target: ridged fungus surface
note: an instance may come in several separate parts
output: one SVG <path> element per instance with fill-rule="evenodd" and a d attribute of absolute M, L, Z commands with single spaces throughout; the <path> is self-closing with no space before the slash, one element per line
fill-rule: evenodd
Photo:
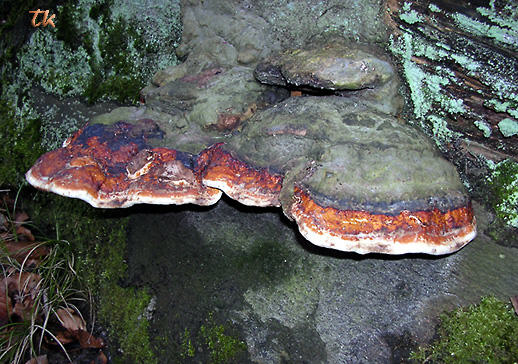
<path fill-rule="evenodd" d="M 253 69 L 237 66 L 229 69 L 214 67 L 155 86 L 148 87 L 144 93 L 146 105 L 139 108 L 120 108 L 96 118 L 67 141 L 62 148 L 43 155 L 26 174 L 27 180 L 37 188 L 84 200 L 96 207 L 113 208 L 130 206 L 137 203 L 210 205 L 216 203 L 224 193 L 244 205 L 281 207 L 284 214 L 296 222 L 302 235 L 312 243 L 329 248 L 360 253 L 402 254 L 407 253 L 445 254 L 457 251 L 476 236 L 476 223 L 469 197 L 454 166 L 442 157 L 431 142 L 420 132 L 397 118 L 399 105 L 397 76 L 389 62 L 366 51 L 346 51 L 346 46 L 334 44 L 325 47 L 284 52 L 280 60 L 272 59 L 256 67 L 256 76 L 261 82 L 298 88 L 302 96 L 296 97 L 253 81 Z M 318 89 L 323 96 L 310 95 Z"/>
<path fill-rule="evenodd" d="M 163 147 L 151 147 L 147 141 L 161 137 L 160 129 L 152 120 L 144 119 L 132 123 L 120 121 L 111 125 L 94 124 L 84 127 L 65 143 L 64 147 L 44 154 L 26 174 L 27 180 L 36 187 L 65 196 L 79 198 L 96 207 L 110 208 L 127 207 L 137 203 L 211 205 L 219 200 L 223 191 L 230 197 L 246 205 L 257 206 L 281 206 L 280 196 L 284 177 L 282 173 L 273 173 L 267 168 L 252 165 L 237 156 L 223 143 L 216 143 L 194 155 Z M 362 254 L 373 252 L 391 254 L 399 254 L 415 252 L 434 254 L 445 254 L 458 250 L 476 236 L 475 218 L 469 200 L 458 206 L 445 204 L 447 208 L 411 209 L 416 203 L 400 203 L 399 211 L 392 210 L 388 213 L 368 210 L 368 205 L 363 209 L 343 209 L 324 205 L 312 196 L 311 189 L 295 183 L 289 199 L 283 206 L 286 215 L 296 221 L 303 236 L 316 245 L 344 251 L 352 251 Z"/>
<path fill-rule="evenodd" d="M 233 156 L 231 152 L 225 151 L 222 147 L 222 143 L 218 143 L 201 152 L 198 158 L 198 166 L 203 184 L 211 187 L 220 189 L 233 199 L 245 205 L 265 207 L 270 206 L 280 206 L 279 198 L 283 177 L 278 174 L 271 173 L 265 168 L 257 168 L 248 164 Z"/>
<path fill-rule="evenodd" d="M 403 210 L 393 215 L 354 210 L 342 210 L 332 207 L 321 206 L 313 200 L 309 192 L 294 186 L 294 202 L 291 207 L 290 213 L 296 221 L 303 236 L 310 241 L 317 245 L 344 251 L 353 251 L 363 254 L 371 252 L 394 254 L 411 253 L 445 254 L 459 249 L 474 238 L 476 234 L 475 220 L 471 204 L 445 211 L 441 211 L 436 208 L 429 211 L 413 211 Z"/>
<path fill-rule="evenodd" d="M 148 130 L 142 129 L 143 125 L 150 124 L 150 120 L 142 120 L 136 124 L 121 122 L 108 126 L 97 124 L 88 126 L 78 131 L 66 144 L 63 148 L 44 154 L 26 174 L 27 181 L 36 187 L 65 196 L 79 198 L 96 207 L 110 208 L 127 207 L 137 203 L 166 204 L 182 204 L 191 203 L 199 205 L 210 205 L 216 203 L 221 197 L 221 191 L 203 185 L 193 170 L 193 155 L 162 147 L 152 148 L 146 144 L 146 139 L 153 136 L 154 129 Z"/>

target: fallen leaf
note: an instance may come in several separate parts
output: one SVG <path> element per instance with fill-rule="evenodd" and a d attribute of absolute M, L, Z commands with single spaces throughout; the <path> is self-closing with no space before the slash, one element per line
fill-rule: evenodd
<path fill-rule="evenodd" d="M 26 362 L 25 364 L 48 364 L 48 362 L 47 355 L 42 355 L 35 358 L 33 358 Z"/>
<path fill-rule="evenodd" d="M 11 300 L 7 292 L 7 286 L 5 278 L 1 280 L 0 281 L 0 326 L 2 326 L 6 325 L 9 321 L 9 312 L 12 312 L 12 309 Z"/>
<path fill-rule="evenodd" d="M 19 240 L 26 241 L 34 242 L 36 240 L 35 239 L 31 231 L 27 228 L 21 225 L 16 228 L 16 232 Z"/>
<path fill-rule="evenodd" d="M 29 218 L 28 214 L 24 212 L 19 212 L 17 213 L 16 213 L 14 221 L 17 223 L 21 223 L 28 220 Z"/>
<path fill-rule="evenodd" d="M 43 245 L 38 246 L 38 243 L 22 241 L 8 241 L 5 246 L 9 255 L 20 263 L 24 261 L 29 253 L 31 254 L 27 259 L 25 264 L 29 267 L 39 265 L 43 257 L 49 254 L 49 249 L 47 246 Z"/>
<path fill-rule="evenodd" d="M 101 351 L 100 350 L 99 354 L 95 360 L 96 361 L 93 361 L 89 364 L 105 364 L 109 361 L 108 360 L 105 354 Z"/>
<path fill-rule="evenodd" d="M 79 341 L 81 347 L 84 348 L 100 348 L 104 347 L 104 342 L 101 338 L 97 338 L 90 333 L 86 331 L 82 330 L 79 330 L 75 333 Z"/>
<path fill-rule="evenodd" d="M 69 308 L 60 308 L 56 311 L 56 315 L 59 321 L 64 328 L 72 332 L 80 330 L 86 330 L 86 323 L 73 309 Z"/>
<path fill-rule="evenodd" d="M 7 295 L 11 298 L 13 306 L 12 313 L 18 315 L 23 320 L 31 318 L 33 304 L 39 292 L 39 286 L 41 278 L 38 274 L 27 272 L 13 272 L 12 270 L 8 270 L 8 277 L 5 278 L 5 283 L 7 287 Z"/>
<path fill-rule="evenodd" d="M 61 331 L 54 333 L 55 338 L 62 344 L 64 345 L 68 344 L 77 340 L 76 336 L 72 333 L 68 331 Z M 50 342 L 46 341 L 50 344 L 54 344 L 55 345 L 56 343 L 52 341 Z"/>
<path fill-rule="evenodd" d="M 513 307 L 516 314 L 518 315 L 518 296 L 513 296 L 511 297 L 510 298 L 511 302 Z"/>

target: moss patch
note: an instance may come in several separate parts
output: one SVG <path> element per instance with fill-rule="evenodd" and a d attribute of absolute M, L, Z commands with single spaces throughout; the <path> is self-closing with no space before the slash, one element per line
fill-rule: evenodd
<path fill-rule="evenodd" d="M 211 359 L 213 363 L 227 363 L 234 359 L 239 352 L 246 351 L 247 347 L 245 343 L 234 337 L 226 334 L 225 332 L 229 330 L 222 325 L 219 325 L 215 323 L 212 312 L 210 314 L 205 324 L 200 327 L 200 333 L 204 340 L 206 345 L 210 351 Z"/>
<path fill-rule="evenodd" d="M 450 363 L 513 363 L 518 357 L 518 319 L 509 304 L 492 297 L 484 297 L 478 305 L 474 305 L 445 314 L 441 316 L 441 322 L 438 328 L 439 339 L 429 346 L 420 348 L 417 352 L 413 353 L 411 357 L 419 362 Z"/>
<path fill-rule="evenodd" d="M 143 316 L 150 302 L 150 295 L 144 290 L 120 286 L 126 275 L 126 265 L 125 260 L 127 219 L 121 212 L 95 209 L 81 201 L 48 194 L 37 193 L 28 207 L 39 226 L 47 225 L 47 229 L 63 239 L 68 240 L 78 259 L 77 269 L 85 283 L 95 294 L 95 305 L 101 324 L 108 329 L 110 340 L 118 341 L 118 346 L 122 354 L 118 353 L 116 362 L 125 363 L 130 362 L 155 363 L 156 359 L 151 347 L 148 329 L 149 323 Z M 116 345 L 111 344 L 109 348 L 113 349 Z"/>
<path fill-rule="evenodd" d="M 183 335 L 181 337 L 181 343 L 179 357 L 175 362 L 183 362 L 196 357 L 197 353 L 204 352 L 208 352 L 210 360 L 209 363 L 215 364 L 232 363 L 239 359 L 241 354 L 246 353 L 247 349 L 246 343 L 237 338 L 231 327 L 227 325 L 217 324 L 214 317 L 214 313 L 210 312 L 197 332 L 193 335 L 189 329 L 185 328 Z"/>
<path fill-rule="evenodd" d="M 22 120 L 15 115 L 14 109 L 5 101 L 0 101 L 0 139 L 2 142 L 0 144 L 0 186 L 11 186 L 15 188 L 24 183 L 24 173 L 36 160 L 42 154 L 42 149 L 40 146 L 40 134 L 39 136 L 40 123 L 39 119 Z"/>
<path fill-rule="evenodd" d="M 127 219 L 121 219 L 115 228 L 111 228 L 107 236 L 107 241 L 96 245 L 95 253 L 92 259 L 102 264 L 102 269 L 95 272 L 97 277 L 100 276 L 98 287 L 98 313 L 101 320 L 109 324 L 110 334 L 118 338 L 121 351 L 125 354 L 126 358 L 114 362 L 126 363 L 128 358 L 132 358 L 137 362 L 153 363 L 157 362 L 151 349 L 149 334 L 149 324 L 144 315 L 152 297 L 144 290 L 131 287 L 123 288 L 118 284 L 125 278 L 126 266 L 124 259 L 126 239 L 126 231 Z"/>
<path fill-rule="evenodd" d="M 34 1 L 12 2 L 1 9 L 9 13 L 3 16 L 7 21 L 0 26 L 1 97 L 13 107 L 17 123 L 25 123 L 25 120 L 41 119 L 43 125 L 54 123 L 47 121 L 48 115 L 38 115 L 34 106 L 43 101 L 33 95 L 36 88 L 58 97 L 83 97 L 91 103 L 101 99 L 115 100 L 122 103 L 136 103 L 139 98 L 139 91 L 157 70 L 178 63 L 174 51 L 180 39 L 181 27 L 179 1 L 155 1 L 153 7 L 147 9 L 145 4 L 135 0 L 125 2 L 114 0 L 75 0 L 59 5 L 52 2 L 47 5 L 51 13 L 56 15 L 56 28 L 48 27 L 35 29 L 28 25 L 27 10 L 36 6 Z M 19 130 L 23 129 L 25 125 L 17 126 Z"/>
<path fill-rule="evenodd" d="M 518 163 L 509 160 L 507 160 L 496 164 L 493 173 L 489 179 L 490 184 L 493 190 L 494 195 L 493 206 L 499 218 L 509 225 L 518 228 Z"/>

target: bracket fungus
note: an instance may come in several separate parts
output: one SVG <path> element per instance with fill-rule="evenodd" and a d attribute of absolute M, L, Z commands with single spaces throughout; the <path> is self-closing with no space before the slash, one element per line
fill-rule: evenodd
<path fill-rule="evenodd" d="M 147 145 L 146 141 L 156 130 L 156 124 L 148 119 L 142 119 L 136 124 L 118 122 L 110 126 L 100 124 L 88 125 L 79 131 L 61 148 L 43 155 L 26 174 L 27 181 L 35 187 L 69 197 L 80 198 L 95 207 L 111 208 L 128 207 L 138 203 L 163 204 L 182 204 L 191 203 L 199 205 L 212 205 L 220 199 L 222 192 L 202 184 L 193 167 L 196 162 L 191 154 L 165 148 L 153 148 Z"/>
<path fill-rule="evenodd" d="M 252 94 L 232 105 L 221 93 L 230 80 L 241 77 L 246 81 L 236 83 L 229 97 L 245 93 L 253 70 L 243 68 L 206 72 L 166 84 L 147 92 L 152 104 L 139 108 L 121 108 L 95 119 L 69 139 L 62 148 L 43 155 L 26 174 L 27 181 L 37 188 L 85 200 L 93 206 L 106 208 L 127 207 L 137 203 L 210 205 L 216 203 L 223 193 L 247 206 L 280 206 L 286 216 L 295 221 L 302 235 L 313 244 L 339 250 L 366 253 L 404 254 L 409 253 L 444 254 L 455 252 L 476 236 L 476 224 L 470 200 L 453 165 L 446 161 L 424 135 L 395 118 L 397 102 L 380 107 L 379 100 L 394 90 L 395 76 L 388 63 L 361 52 L 350 52 L 352 59 L 342 62 L 358 66 L 365 74 L 359 85 L 361 90 L 367 83 L 374 88 L 343 95 L 289 97 L 269 105 L 261 102 L 268 87 L 255 82 Z M 229 108 L 246 116 L 224 128 L 212 127 Z M 340 69 L 340 83 L 352 89 L 359 74 Z M 260 65 L 255 74 L 268 70 L 274 74 L 288 73 L 279 62 L 272 66 Z M 326 60 L 327 49 L 318 57 L 309 53 L 310 60 L 336 66 L 336 50 L 332 51 L 333 63 Z M 200 121 L 196 104 L 197 98 L 214 108 Z M 182 103 L 182 92 L 177 87 L 189 86 L 189 106 L 177 113 Z M 207 96 L 216 93 L 218 102 L 207 102 Z M 298 63 L 304 53 L 291 52 L 290 63 L 295 54 Z M 300 80 L 291 67 L 288 79 Z M 334 90 L 337 83 L 328 80 L 320 85 L 332 84 Z M 251 105 L 261 105 L 252 112 L 247 112 Z M 368 57 L 366 64 L 357 57 Z M 204 81 L 190 83 L 191 79 Z M 318 82 L 314 77 L 312 87 Z"/>

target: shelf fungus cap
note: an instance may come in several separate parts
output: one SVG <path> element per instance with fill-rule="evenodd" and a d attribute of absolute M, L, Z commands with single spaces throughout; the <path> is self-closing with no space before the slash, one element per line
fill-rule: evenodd
<path fill-rule="evenodd" d="M 127 207 L 137 203 L 210 205 L 216 203 L 223 193 L 248 206 L 281 206 L 285 215 L 296 222 L 302 235 L 314 244 L 329 248 L 360 253 L 404 254 L 409 253 L 446 254 L 458 250 L 476 236 L 476 223 L 470 200 L 453 165 L 446 161 L 423 135 L 411 127 L 399 122 L 392 116 L 375 110 L 356 98 L 330 97 L 303 97 L 291 98 L 253 115 L 239 131 L 228 136 L 214 136 L 211 130 L 201 139 L 188 128 L 184 134 L 173 135 L 167 128 L 168 122 L 159 122 L 149 118 L 88 125 L 67 140 L 63 147 L 42 156 L 26 174 L 27 181 L 38 188 L 86 201 L 95 207 Z M 190 154 L 173 148 L 179 144 L 183 151 L 189 145 Z"/>
<path fill-rule="evenodd" d="M 80 130 L 61 148 L 47 153 L 40 157 L 34 165 L 26 174 L 27 181 L 37 188 L 70 197 L 82 199 L 95 207 L 111 208 L 126 207 L 139 203 L 160 204 L 180 204 L 193 203 L 199 205 L 210 205 L 215 203 L 221 198 L 221 191 L 203 185 L 194 172 L 192 155 L 163 147 L 152 148 L 145 143 L 149 137 L 157 137 L 158 128 L 151 120 L 140 120 L 135 123 L 119 122 L 112 125 L 92 124 Z"/>
<path fill-rule="evenodd" d="M 245 205 L 264 207 L 273 206 L 280 207 L 279 195 L 282 185 L 283 175 L 271 172 L 268 168 L 261 168 L 253 165 L 238 157 L 235 153 L 230 150 L 226 149 L 224 143 L 218 143 L 201 152 L 198 158 L 197 169 L 202 179 L 204 185 L 222 190 L 226 194 L 233 199 Z"/>
<path fill-rule="evenodd" d="M 390 63 L 371 49 L 367 50 L 359 44 L 347 45 L 342 41 L 336 40 L 323 45 L 310 45 L 303 49 L 296 49 L 286 50 L 269 58 L 258 64 L 254 72 L 256 79 L 263 83 L 275 85 L 326 90 L 359 90 L 378 87 L 393 78 L 395 74 L 394 70 Z"/>
<path fill-rule="evenodd" d="M 281 198 L 285 214 L 295 220 L 302 235 L 316 245 L 344 251 L 353 251 L 361 254 L 372 253 L 394 254 L 421 253 L 437 255 L 455 252 L 476 237 L 476 223 L 469 197 L 464 191 L 454 167 L 430 150 L 401 150 L 394 146 L 339 145 L 331 148 L 317 161 L 304 168 L 293 178 L 286 179 Z"/>

